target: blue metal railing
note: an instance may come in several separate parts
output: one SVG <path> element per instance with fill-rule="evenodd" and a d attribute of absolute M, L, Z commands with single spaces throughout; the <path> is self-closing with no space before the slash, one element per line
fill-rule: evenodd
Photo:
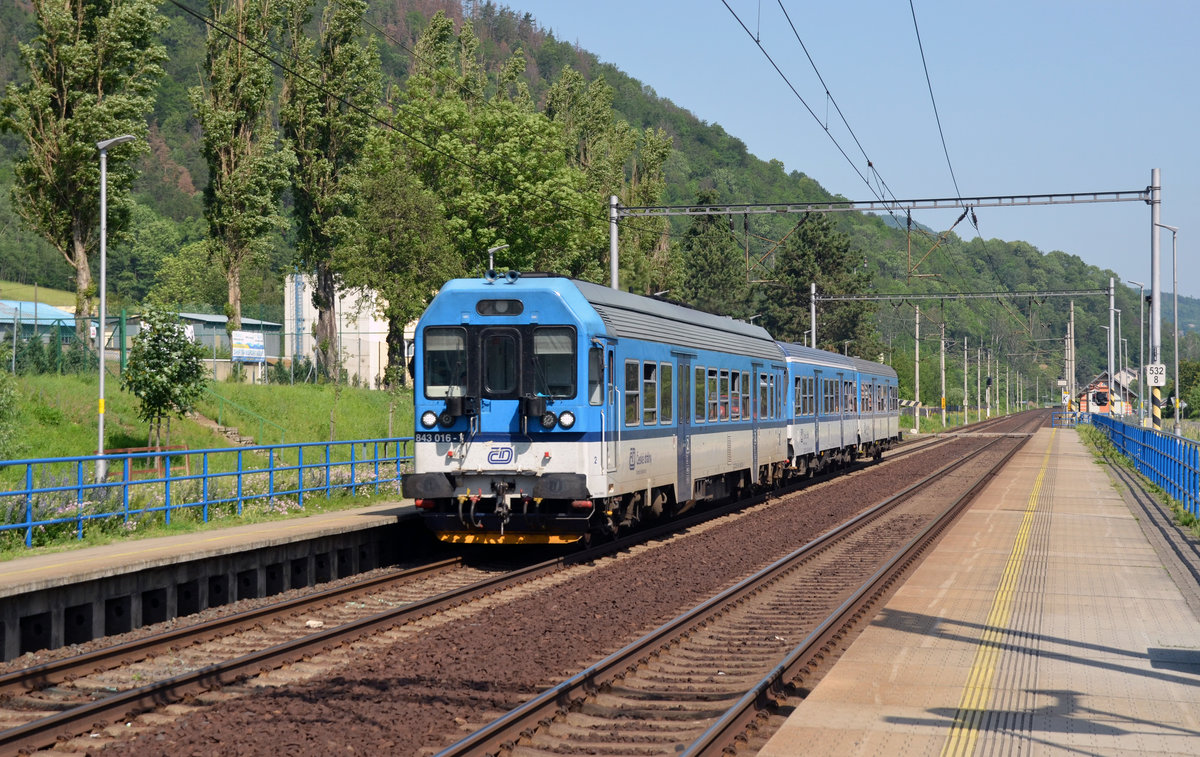
<path fill-rule="evenodd" d="M 412 437 L 317 443 L 302 443 L 183 451 L 171 450 L 71 457 L 0 461 L 0 538 L 24 529 L 24 545 L 33 546 L 35 533 L 72 528 L 81 540 L 86 522 L 120 520 L 128 531 L 136 530 L 139 518 L 161 514 L 166 524 L 181 511 L 197 512 L 206 523 L 213 517 L 241 516 L 247 502 L 259 502 L 267 510 L 278 512 L 303 508 L 306 496 L 346 493 L 356 495 L 367 489 L 373 494 L 400 494 L 399 484 L 406 464 L 412 462 Z M 107 474 L 97 479 L 97 465 L 104 460 Z"/>
<path fill-rule="evenodd" d="M 1200 516 L 1200 443 L 1172 434 L 1128 424 L 1105 415 L 1085 414 L 1080 416 L 1080 422 L 1089 422 L 1106 436 L 1117 450 L 1130 459 L 1138 471 L 1174 499 L 1193 515 Z"/>

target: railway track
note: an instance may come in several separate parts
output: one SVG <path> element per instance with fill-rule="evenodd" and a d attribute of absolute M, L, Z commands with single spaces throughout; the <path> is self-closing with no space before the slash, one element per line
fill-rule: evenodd
<path fill-rule="evenodd" d="M 76 656 L 0 676 L 0 755 L 22 754 L 88 731 L 93 725 L 113 723 L 131 714 L 157 707 L 271 668 L 281 666 L 391 626 L 407 622 L 552 570 L 548 563 L 517 570 L 493 570 L 469 566 L 456 558 L 400 571 Z"/>
<path fill-rule="evenodd" d="M 24 753 L 56 744 L 78 751 L 68 740 L 129 718 L 131 714 L 151 710 L 288 665 L 439 612 L 622 550 L 736 511 L 768 497 L 764 495 L 636 533 L 629 538 L 515 570 L 479 570 L 451 560 L 358 583 L 73 658 L 46 664 L 0 677 L 0 729 L 0 755 Z"/>
<path fill-rule="evenodd" d="M 998 433 L 969 455 L 946 466 L 847 523 L 662 626 L 641 639 L 561 683 L 440 753 L 438 757 L 490 754 L 529 757 L 581 752 L 598 755 L 718 755 L 756 737 L 752 732 L 761 715 L 798 688 L 828 657 L 835 656 L 855 627 L 874 616 L 871 608 L 881 600 L 991 477 L 1009 460 L 1029 435 Z"/>

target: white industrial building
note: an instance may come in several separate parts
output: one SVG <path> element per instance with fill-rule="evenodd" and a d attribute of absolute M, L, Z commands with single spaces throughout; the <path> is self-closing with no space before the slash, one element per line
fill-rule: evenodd
<path fill-rule="evenodd" d="M 339 339 L 338 350 L 342 364 L 351 383 L 357 378 L 360 384 L 373 388 L 379 386 L 387 366 L 387 322 L 376 317 L 376 311 L 357 292 L 339 293 L 336 309 Z M 313 332 L 319 314 L 312 302 L 314 276 L 294 273 L 285 279 L 285 313 L 283 354 L 285 358 L 304 357 L 315 364 L 316 341 Z M 405 333 L 406 355 L 411 356 L 412 328 L 415 324 L 410 324 Z"/>

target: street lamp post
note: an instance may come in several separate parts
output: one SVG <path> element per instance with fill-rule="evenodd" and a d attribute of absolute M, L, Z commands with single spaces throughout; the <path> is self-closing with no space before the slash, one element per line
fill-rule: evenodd
<path fill-rule="evenodd" d="M 124 135 L 114 138 L 97 142 L 100 156 L 100 256 L 99 311 L 97 337 L 99 364 L 98 433 L 98 446 L 96 468 L 96 483 L 102 482 L 106 476 L 106 461 L 101 457 L 104 453 L 105 425 L 105 331 L 106 309 L 106 246 L 107 224 L 107 152 L 112 146 L 134 140 L 134 135 Z"/>
<path fill-rule="evenodd" d="M 1144 291 L 1145 283 L 1129 280 L 1129 283 L 1139 286 L 1139 366 L 1138 374 L 1139 398 L 1139 426 L 1144 428 L 1145 405 L 1143 387 L 1145 383 L 1144 352 L 1144 306 L 1145 302 Z"/>
<path fill-rule="evenodd" d="M 1128 338 L 1122 338 L 1121 340 L 1123 351 L 1121 361 L 1121 372 L 1123 376 L 1128 377 Z M 1122 398 L 1125 411 L 1124 415 L 1128 413 L 1127 405 L 1128 391 L 1128 387 L 1126 383 Z"/>
<path fill-rule="evenodd" d="M 1109 399 L 1110 415 L 1112 414 L 1112 391 L 1115 384 L 1112 373 L 1113 360 L 1112 349 L 1113 345 L 1112 336 L 1113 328 L 1107 325 L 1101 324 L 1100 326 L 1106 333 L 1107 355 Z M 1091 399 L 1091 395 L 1089 395 L 1089 404 Z"/>
<path fill-rule="evenodd" d="M 489 258 L 489 271 L 494 270 L 494 253 L 505 249 L 509 247 L 507 243 L 489 248 L 487 251 Z"/>
<path fill-rule="evenodd" d="M 1121 364 L 1121 336 L 1124 332 L 1121 327 L 1121 307 L 1116 308 L 1117 318 L 1117 327 L 1114 347 L 1117 351 L 1117 359 L 1116 372 L 1119 377 L 1122 371 Z M 1112 387 L 1116 387 L 1117 383 L 1116 375 L 1111 378 Z M 1124 402 L 1124 391 L 1121 394 L 1121 401 Z"/>
<path fill-rule="evenodd" d="M 1179 314 L 1178 308 L 1177 253 L 1177 237 L 1178 227 L 1168 225 L 1156 222 L 1155 226 L 1172 231 L 1172 265 L 1173 313 L 1174 391 L 1173 434 L 1181 435 L 1180 404 L 1180 394 L 1178 360 Z"/>

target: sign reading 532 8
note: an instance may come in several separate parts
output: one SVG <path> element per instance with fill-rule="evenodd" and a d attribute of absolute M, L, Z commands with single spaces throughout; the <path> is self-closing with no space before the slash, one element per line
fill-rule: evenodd
<path fill-rule="evenodd" d="M 1161 387 L 1166 385 L 1166 368 L 1165 364 L 1157 363 L 1155 364 L 1150 364 L 1146 366 L 1147 384 L 1153 387 Z"/>

